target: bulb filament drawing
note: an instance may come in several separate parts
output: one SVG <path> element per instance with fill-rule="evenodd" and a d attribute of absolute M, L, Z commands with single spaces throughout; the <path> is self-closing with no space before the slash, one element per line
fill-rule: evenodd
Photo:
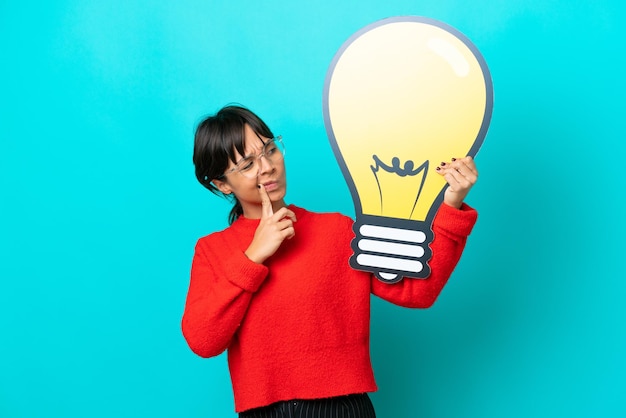
<path fill-rule="evenodd" d="M 426 179 L 428 173 L 429 161 L 427 160 L 418 167 L 414 169 L 414 163 L 411 159 L 406 161 L 403 168 L 400 167 L 400 159 L 397 157 L 393 157 L 390 165 L 384 164 L 377 155 L 373 155 L 372 157 L 375 163 L 371 168 L 376 179 L 376 183 L 379 191 L 381 210 L 381 214 L 384 214 L 384 205 L 383 192 L 379 178 L 378 173 L 381 169 L 385 172 L 395 174 L 401 177 L 422 175 L 413 205 L 411 206 L 411 210 L 407 217 L 408 218 L 412 217 Z"/>

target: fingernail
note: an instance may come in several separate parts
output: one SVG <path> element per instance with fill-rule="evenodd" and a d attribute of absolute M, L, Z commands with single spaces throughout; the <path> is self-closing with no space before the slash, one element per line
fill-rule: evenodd
<path fill-rule="evenodd" d="M 452 158 L 451 161 L 454 161 L 452 162 L 456 161 L 456 158 Z"/>
<path fill-rule="evenodd" d="M 441 168 L 439 166 L 435 168 L 437 169 L 435 170 L 440 171 Z"/>
<path fill-rule="evenodd" d="M 442 163 L 439 165 L 444 166 L 447 164 L 445 162 L 440 162 Z"/>

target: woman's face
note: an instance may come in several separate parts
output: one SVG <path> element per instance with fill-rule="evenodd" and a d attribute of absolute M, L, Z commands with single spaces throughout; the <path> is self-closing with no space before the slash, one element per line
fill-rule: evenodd
<path fill-rule="evenodd" d="M 258 176 L 251 178 L 246 177 L 237 170 L 229 172 L 244 157 L 258 157 L 263 151 L 263 146 L 270 138 L 259 137 L 246 123 L 244 131 L 245 139 L 245 156 L 236 153 L 236 162 L 229 161 L 225 177 L 214 181 L 215 186 L 224 194 L 234 194 L 242 205 L 243 214 L 246 218 L 253 219 L 261 218 L 262 208 L 260 192 L 258 185 L 263 185 L 272 202 L 274 211 L 285 206 L 284 198 L 286 194 L 286 176 L 284 162 L 282 158 L 275 162 L 271 162 L 265 157 L 257 158 L 259 169 Z"/>

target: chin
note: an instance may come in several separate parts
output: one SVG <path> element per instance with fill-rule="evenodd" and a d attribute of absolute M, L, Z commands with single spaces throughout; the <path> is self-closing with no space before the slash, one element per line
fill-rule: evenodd
<path fill-rule="evenodd" d="M 281 186 L 283 187 L 279 187 L 272 191 L 268 192 L 268 193 L 272 198 L 272 200 L 279 200 L 283 199 L 286 195 L 286 186 Z"/>
<path fill-rule="evenodd" d="M 273 199 L 274 200 L 280 200 L 285 198 L 286 194 L 286 190 L 283 188 L 270 193 L 270 195 Z"/>

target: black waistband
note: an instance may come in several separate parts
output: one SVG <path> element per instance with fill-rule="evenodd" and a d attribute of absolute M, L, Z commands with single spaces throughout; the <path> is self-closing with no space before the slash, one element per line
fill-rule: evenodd
<path fill-rule="evenodd" d="M 270 405 L 245 411 L 239 414 L 239 418 L 333 418 L 337 416 L 349 418 L 375 418 L 375 414 L 373 406 L 367 394 L 355 394 L 319 399 L 297 399 L 286 401 L 277 402 Z"/>

